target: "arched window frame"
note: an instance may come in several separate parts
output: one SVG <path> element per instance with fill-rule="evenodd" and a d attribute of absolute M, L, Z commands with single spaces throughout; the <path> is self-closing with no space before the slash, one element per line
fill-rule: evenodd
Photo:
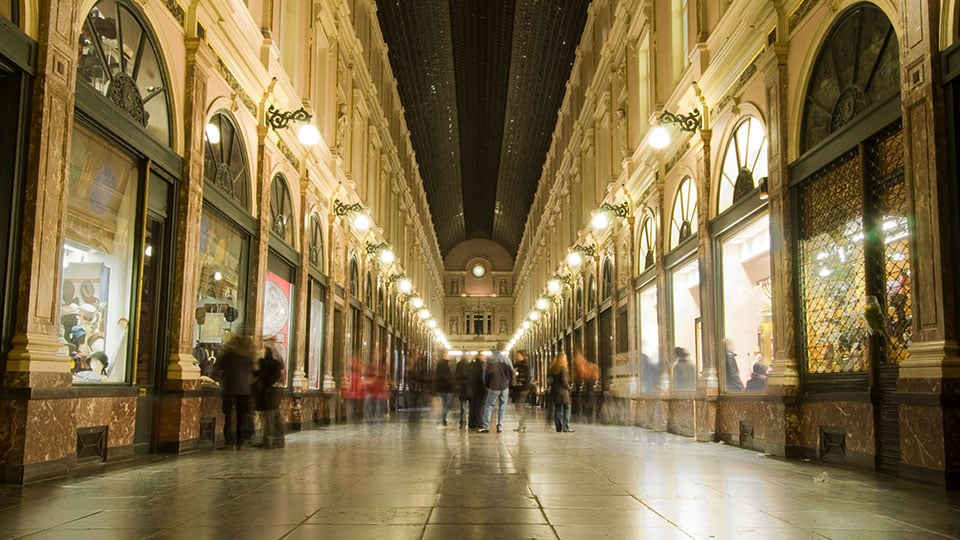
<path fill-rule="evenodd" d="M 607 258 L 604 262 L 602 271 L 601 290 L 600 298 L 602 302 L 612 297 L 614 285 L 613 271 L 614 269 L 612 258 Z"/>
<path fill-rule="evenodd" d="M 686 175 L 680 183 L 676 191 L 673 208 L 671 215 L 671 239 L 670 246 L 672 250 L 685 240 L 695 235 L 697 231 L 698 214 L 697 203 L 697 190 L 692 177 Z"/>
<path fill-rule="evenodd" d="M 322 222 L 318 213 L 313 213 L 310 217 L 310 229 L 308 259 L 310 264 L 314 266 L 319 272 L 324 272 L 324 247 Z"/>
<path fill-rule="evenodd" d="M 760 179 L 768 176 L 768 140 L 763 122 L 755 116 L 745 116 L 738 122 L 729 139 L 721 163 L 717 207 L 717 213 L 720 214 L 753 192 L 759 185 Z"/>
<path fill-rule="evenodd" d="M 250 177 L 246 152 L 240 132 L 235 121 L 228 111 L 218 111 L 211 116 L 207 123 L 209 131 L 205 130 L 204 141 L 204 175 L 205 185 L 213 187 L 235 202 L 245 210 L 250 211 L 249 198 Z M 218 133 L 217 141 L 213 142 L 208 134 L 214 130 Z"/>
<path fill-rule="evenodd" d="M 295 236 L 296 229 L 291 194 L 285 177 L 278 173 L 274 177 L 271 183 L 270 202 L 270 232 L 288 245 L 295 248 Z"/>
<path fill-rule="evenodd" d="M 652 213 L 649 209 L 644 212 L 639 231 L 638 251 L 637 258 L 639 269 L 638 273 L 642 273 L 654 267 L 655 263 L 657 242 L 656 241 L 656 223 Z"/>
<path fill-rule="evenodd" d="M 348 293 L 354 298 L 358 298 L 359 294 L 359 270 L 357 261 L 355 257 L 351 257 L 349 264 Z"/>

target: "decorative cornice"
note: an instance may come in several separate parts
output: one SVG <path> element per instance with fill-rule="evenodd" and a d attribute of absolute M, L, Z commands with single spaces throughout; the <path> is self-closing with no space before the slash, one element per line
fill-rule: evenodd
<path fill-rule="evenodd" d="M 217 70 L 240 100 L 253 116 L 257 118 L 257 106 L 240 84 L 219 55 L 217 55 Z"/>
<path fill-rule="evenodd" d="M 788 19 L 788 32 L 792 32 L 812 9 L 818 4 L 819 0 L 804 0 L 790 15 Z"/>
<path fill-rule="evenodd" d="M 740 75 L 737 81 L 727 94 L 720 100 L 714 108 L 715 111 L 723 110 L 725 106 L 734 99 L 734 96 L 738 95 L 750 79 L 757 71 L 757 59 L 755 58 L 744 70 Z"/>
<path fill-rule="evenodd" d="M 282 138 L 278 138 L 277 143 L 278 148 L 281 153 L 288 161 L 299 174 L 300 171 L 300 162 L 299 160 L 292 151 L 283 140 Z"/>
<path fill-rule="evenodd" d="M 179 23 L 181 27 L 185 29 L 186 20 L 185 16 L 185 12 L 181 6 L 174 0 L 163 0 L 163 4 L 167 9 Z"/>
<path fill-rule="evenodd" d="M 690 148 L 690 142 L 688 138 L 677 150 L 673 155 L 671 159 L 664 165 L 665 172 L 669 172 L 685 155 Z"/>

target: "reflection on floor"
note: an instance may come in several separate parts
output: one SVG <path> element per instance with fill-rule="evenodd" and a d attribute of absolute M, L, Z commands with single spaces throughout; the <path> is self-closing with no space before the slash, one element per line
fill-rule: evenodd
<path fill-rule="evenodd" d="M 530 420 L 527 433 L 516 433 L 514 417 L 509 415 L 503 434 L 436 429 L 432 413 L 400 412 L 380 423 L 339 425 L 288 435 L 285 450 L 204 451 L 184 456 L 153 456 L 125 466 L 91 466 L 72 478 L 23 487 L 0 487 L 0 538 L 102 539 L 107 538 L 351 539 L 590 538 L 805 538 L 874 539 L 960 538 L 960 494 L 811 462 L 783 460 L 749 451 L 631 427 L 575 425 L 576 433 L 556 433 L 540 414 Z"/>

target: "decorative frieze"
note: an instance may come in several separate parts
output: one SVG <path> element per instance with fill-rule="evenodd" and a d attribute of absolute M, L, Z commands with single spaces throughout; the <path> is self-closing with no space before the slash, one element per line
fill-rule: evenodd
<path fill-rule="evenodd" d="M 788 19 L 788 31 L 791 32 L 795 29 L 807 14 L 815 7 L 819 0 L 804 0 L 790 15 Z"/>
<path fill-rule="evenodd" d="M 234 75 L 230 71 L 220 56 L 218 54 L 217 59 L 217 68 L 218 72 L 224 79 L 238 98 L 255 118 L 257 115 L 257 106 L 240 84 Z"/>
<path fill-rule="evenodd" d="M 177 21 L 181 27 L 185 29 L 186 18 L 185 17 L 185 12 L 181 6 L 174 0 L 163 0 L 164 5 Z"/>
<path fill-rule="evenodd" d="M 292 151 L 283 140 L 282 138 L 278 138 L 277 144 L 278 148 L 281 153 L 293 167 L 295 170 L 300 171 L 300 162 L 299 160 Z"/>

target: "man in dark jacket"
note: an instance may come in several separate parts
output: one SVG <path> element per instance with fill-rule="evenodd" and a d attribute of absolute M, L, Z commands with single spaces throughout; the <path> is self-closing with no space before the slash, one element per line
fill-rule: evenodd
<path fill-rule="evenodd" d="M 472 429 L 482 427 L 483 406 L 486 396 L 486 390 L 483 379 L 484 364 L 478 354 L 470 364 L 468 373 L 469 383 L 472 389 L 472 393 L 470 399 L 469 426 Z"/>
<path fill-rule="evenodd" d="M 467 426 L 468 416 L 470 408 L 470 400 L 474 391 L 469 375 L 470 367 L 470 362 L 462 355 L 456 365 L 455 372 L 455 378 L 459 388 L 460 414 L 459 427 L 464 430 Z"/>
<path fill-rule="evenodd" d="M 245 440 L 251 435 L 245 427 L 249 413 L 249 399 L 251 394 L 253 365 L 256 354 L 252 338 L 238 334 L 228 341 L 222 349 L 215 368 L 221 375 L 222 409 L 224 416 L 224 441 L 227 447 L 239 450 Z"/>
<path fill-rule="evenodd" d="M 499 402 L 498 406 L 497 433 L 502 432 L 502 425 L 507 401 L 509 397 L 509 390 L 513 376 L 513 367 L 503 350 L 497 350 L 491 355 L 483 372 L 483 378 L 487 391 L 486 406 L 484 412 L 482 426 L 478 431 L 482 433 L 489 432 L 491 414 L 495 405 Z"/>
<path fill-rule="evenodd" d="M 435 389 L 441 399 L 441 411 L 437 419 L 437 425 L 439 429 L 447 429 L 447 416 L 452 404 L 454 385 L 455 384 L 453 371 L 451 368 L 449 360 L 445 356 L 438 361 L 435 374 Z"/>

